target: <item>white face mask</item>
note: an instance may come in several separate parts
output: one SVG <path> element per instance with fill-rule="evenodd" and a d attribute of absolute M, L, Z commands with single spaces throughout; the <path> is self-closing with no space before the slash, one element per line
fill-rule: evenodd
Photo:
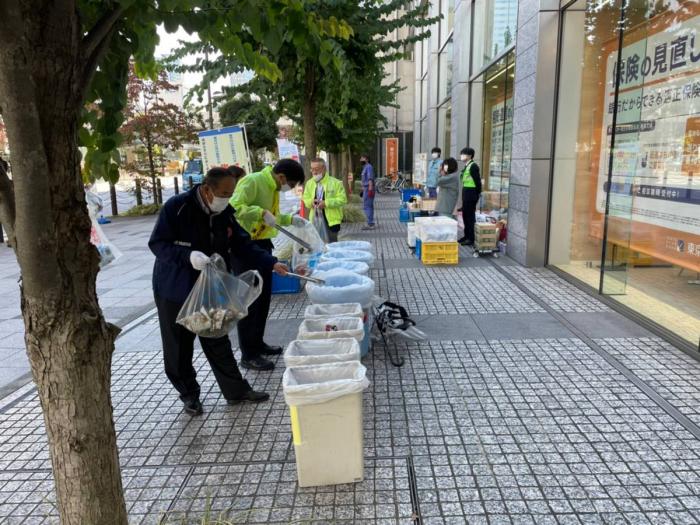
<path fill-rule="evenodd" d="M 435 159 L 439 158 L 439 154 L 437 153 L 432 153 L 432 158 Z"/>
<path fill-rule="evenodd" d="M 464 154 L 462 154 L 461 157 L 460 156 L 462 162 L 466 162 L 468 160 L 468 156 Z"/>
<path fill-rule="evenodd" d="M 319 182 L 323 179 L 324 175 L 325 174 L 318 174 L 320 175 L 315 175 L 313 176 L 314 180 L 318 183 Z"/>
<path fill-rule="evenodd" d="M 218 197 L 214 196 L 212 201 L 209 205 L 210 210 L 214 213 L 219 213 L 223 211 L 229 203 L 229 199 L 224 197 Z"/>

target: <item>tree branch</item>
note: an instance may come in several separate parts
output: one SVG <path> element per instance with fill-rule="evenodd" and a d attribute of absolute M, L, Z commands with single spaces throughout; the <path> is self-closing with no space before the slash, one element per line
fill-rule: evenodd
<path fill-rule="evenodd" d="M 13 183 L 8 176 L 4 166 L 1 162 L 0 165 L 0 223 L 7 233 L 8 239 L 8 244 L 14 246 L 15 244 L 14 234 L 15 216 L 15 209 L 14 188 Z"/>
<path fill-rule="evenodd" d="M 115 8 L 110 12 L 105 13 L 97 22 L 89 32 L 83 37 L 82 44 L 83 55 L 88 60 L 98 51 L 104 41 L 109 39 L 112 30 L 124 10 L 123 5 Z"/>

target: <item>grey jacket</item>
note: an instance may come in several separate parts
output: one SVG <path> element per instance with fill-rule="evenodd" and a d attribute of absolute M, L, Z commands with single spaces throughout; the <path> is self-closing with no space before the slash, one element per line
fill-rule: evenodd
<path fill-rule="evenodd" d="M 455 172 L 447 175 L 443 175 L 439 176 L 437 184 L 439 189 L 437 198 L 436 211 L 441 214 L 452 215 L 457 204 L 460 187 L 460 172 Z"/>

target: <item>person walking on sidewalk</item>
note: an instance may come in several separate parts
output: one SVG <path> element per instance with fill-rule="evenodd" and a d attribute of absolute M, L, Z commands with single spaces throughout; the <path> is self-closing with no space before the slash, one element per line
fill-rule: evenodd
<path fill-rule="evenodd" d="M 365 230 L 372 230 L 375 228 L 374 215 L 375 181 L 375 177 L 374 170 L 368 155 L 362 155 L 361 158 L 362 170 L 361 175 L 361 179 L 363 195 L 363 206 L 367 221 L 367 225 L 361 229 Z"/>
<path fill-rule="evenodd" d="M 233 209 L 228 205 L 235 183 L 233 175 L 226 168 L 212 168 L 207 173 L 202 183 L 185 192 L 170 198 L 161 209 L 148 245 L 156 257 L 153 273 L 153 289 L 160 325 L 166 375 L 178 392 L 188 414 L 199 415 L 203 412 L 200 396 L 200 389 L 192 362 L 195 334 L 175 322 L 176 318 L 202 270 L 210 263 L 210 256 L 216 253 L 223 258 L 230 270 L 232 259 L 239 259 L 252 266 L 263 267 L 283 275 L 287 274 L 287 267 L 251 241 L 250 237 L 235 219 Z M 269 397 L 268 393 L 254 391 L 241 374 L 236 362 L 229 337 L 209 338 L 199 336 L 200 342 L 224 397 L 229 404 L 266 401 Z"/>
<path fill-rule="evenodd" d="M 343 185 L 341 181 L 327 174 L 325 160 L 318 158 L 311 161 L 311 170 L 312 178 L 306 182 L 303 195 L 303 201 L 306 209 L 311 211 L 309 219 L 313 220 L 315 214 L 320 213 L 324 220 L 328 229 L 330 243 L 337 241 L 343 217 L 343 209 L 347 202 L 347 196 Z"/>
<path fill-rule="evenodd" d="M 439 192 L 437 196 L 436 211 L 443 216 L 453 217 L 455 208 L 458 200 L 460 188 L 460 174 L 458 170 L 458 164 L 456 160 L 450 157 L 443 162 L 440 176 L 437 182 Z"/>
<path fill-rule="evenodd" d="M 307 222 L 302 217 L 280 214 L 280 191 L 288 191 L 304 182 L 304 173 L 302 165 L 291 159 L 282 159 L 273 166 L 267 166 L 260 172 L 249 174 L 239 180 L 230 202 L 235 211 L 235 216 L 239 223 L 251 236 L 254 244 L 271 256 L 273 249 L 272 239 L 279 233 L 275 225 L 286 226 L 291 225 L 302 226 Z M 272 269 L 267 265 L 250 267 L 239 265 L 234 269 L 240 273 L 249 269 L 255 269 L 262 275 L 263 287 L 261 295 L 251 306 L 247 317 L 238 322 L 238 337 L 242 355 L 241 366 L 248 369 L 269 371 L 274 369 L 274 363 L 262 356 L 282 354 L 282 348 L 265 343 L 264 338 L 267 318 L 269 314 L 272 294 Z"/>
<path fill-rule="evenodd" d="M 479 167 L 474 161 L 475 150 L 469 146 L 461 150 L 461 160 L 466 164 L 461 175 L 462 189 L 462 213 L 464 225 L 464 236 L 458 241 L 465 246 L 473 246 L 475 238 L 474 228 L 476 207 L 482 190 L 482 183 L 480 175 Z"/>
<path fill-rule="evenodd" d="M 431 159 L 428 168 L 428 173 L 426 179 L 426 187 L 428 191 L 428 198 L 433 199 L 437 198 L 437 189 L 440 172 L 442 166 L 441 151 L 440 147 L 434 147 L 431 151 Z"/>

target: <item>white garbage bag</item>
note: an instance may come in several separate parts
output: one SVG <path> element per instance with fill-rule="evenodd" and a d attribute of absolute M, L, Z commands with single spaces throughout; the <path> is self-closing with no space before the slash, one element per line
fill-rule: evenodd
<path fill-rule="evenodd" d="M 313 340 L 296 340 L 289 343 L 284 353 L 284 361 L 286 367 L 313 365 L 338 362 L 356 361 L 360 361 L 360 347 L 358 342 L 352 338 L 341 338 L 337 339 Z"/>
<path fill-rule="evenodd" d="M 374 251 L 371 243 L 367 241 L 355 240 L 347 240 L 345 241 L 339 241 L 328 244 L 327 246 L 329 250 L 335 250 L 339 249 L 346 250 L 357 250 L 370 252 Z"/>
<path fill-rule="evenodd" d="M 285 400 L 289 406 L 299 406 L 324 403 L 351 394 L 361 393 L 370 385 L 366 377 L 366 368 L 358 361 L 295 367 L 287 368 L 283 375 L 282 383 Z"/>
<path fill-rule="evenodd" d="M 319 262 L 316 266 L 316 271 L 330 271 L 340 269 L 350 271 L 362 275 L 367 275 L 369 271 L 369 267 L 367 263 L 359 261 L 338 260 L 334 261 Z"/>
<path fill-rule="evenodd" d="M 324 280 L 325 284 L 321 285 L 309 282 L 306 286 L 306 291 L 312 303 L 317 304 L 360 303 L 364 307 L 371 304 L 375 285 L 373 280 L 366 276 L 357 274 L 346 270 L 333 270 L 328 272 L 316 272 L 314 276 Z"/>
<path fill-rule="evenodd" d="M 364 326 L 363 319 L 355 317 L 331 317 L 327 318 L 304 320 L 299 327 L 297 340 L 323 339 L 353 338 L 359 342 L 364 338 Z"/>
<path fill-rule="evenodd" d="M 355 317 L 364 319 L 364 313 L 361 303 L 342 303 L 340 304 L 314 304 L 307 306 L 304 316 L 304 319 L 322 319 L 332 317 Z"/>

